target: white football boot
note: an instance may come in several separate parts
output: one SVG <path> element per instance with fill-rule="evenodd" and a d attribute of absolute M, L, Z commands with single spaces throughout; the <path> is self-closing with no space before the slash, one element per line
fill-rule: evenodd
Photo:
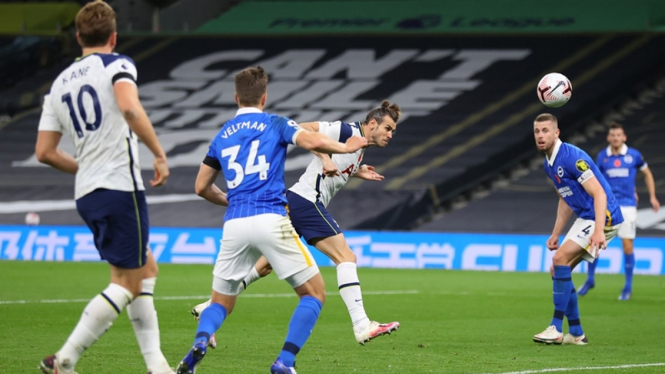
<path fill-rule="evenodd" d="M 563 340 L 563 344 L 570 345 L 586 345 L 588 344 L 588 340 L 584 333 L 582 336 L 575 336 L 569 333 L 564 335 Z"/>
<path fill-rule="evenodd" d="M 542 332 L 533 336 L 533 340 L 534 342 L 559 345 L 563 343 L 563 333 L 557 331 L 556 327 L 553 324 L 546 329 Z"/>
<path fill-rule="evenodd" d="M 354 329 L 355 338 L 358 343 L 362 345 L 377 337 L 388 334 L 388 335 L 397 330 L 400 326 L 400 322 L 394 322 L 383 324 L 375 321 L 371 321 L 364 330 L 359 332 Z"/>

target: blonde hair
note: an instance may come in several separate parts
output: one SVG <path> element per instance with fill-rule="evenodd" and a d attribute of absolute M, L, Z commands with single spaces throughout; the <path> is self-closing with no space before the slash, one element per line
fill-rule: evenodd
<path fill-rule="evenodd" d="M 540 122 L 551 121 L 553 124 L 554 129 L 558 129 L 558 122 L 557 118 L 553 115 L 548 113 L 543 113 L 541 114 L 540 114 L 536 117 L 535 122 Z"/>

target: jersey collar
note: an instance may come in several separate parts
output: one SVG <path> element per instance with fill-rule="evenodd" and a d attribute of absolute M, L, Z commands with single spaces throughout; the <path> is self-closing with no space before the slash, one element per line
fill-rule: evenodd
<path fill-rule="evenodd" d="M 620 155 L 626 155 L 628 150 L 628 148 L 626 144 L 624 143 L 621 148 L 619 152 Z M 611 146 L 608 146 L 606 149 L 606 153 L 608 157 L 613 155 Z"/>
<path fill-rule="evenodd" d="M 259 109 L 254 107 L 242 107 L 244 108 L 239 108 L 236 113 L 236 117 L 237 116 L 244 114 L 257 113 L 261 113 L 263 112 Z"/>
<path fill-rule="evenodd" d="M 560 148 L 562 144 L 562 141 L 559 139 L 557 139 L 556 143 L 555 143 L 551 157 L 551 158 L 546 156 L 547 161 L 549 166 L 553 166 L 555 160 Z"/>
<path fill-rule="evenodd" d="M 362 137 L 366 137 L 365 136 L 363 129 L 363 123 L 361 122 L 355 122 L 357 123 Z"/>

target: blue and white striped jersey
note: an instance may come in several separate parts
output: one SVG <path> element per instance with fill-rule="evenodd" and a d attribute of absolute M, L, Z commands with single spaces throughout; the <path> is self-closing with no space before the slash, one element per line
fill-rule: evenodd
<path fill-rule="evenodd" d="M 287 200 L 285 196 L 284 169 L 288 144 L 294 144 L 300 131 L 304 131 L 292 120 L 272 114 L 264 113 L 256 108 L 242 108 L 237 111 L 236 117 L 225 123 L 210 145 L 205 163 L 218 170 L 222 169 L 227 183 L 229 204 L 225 216 L 225 221 L 262 214 L 273 213 L 285 216 Z"/>
<path fill-rule="evenodd" d="M 548 176 L 552 179 L 559 194 L 580 219 L 595 220 L 594 202 L 592 197 L 584 190 L 583 184 L 595 176 L 607 195 L 606 226 L 612 226 L 622 223 L 624 219 L 621 213 L 619 205 L 615 198 L 609 185 L 597 167 L 586 152 L 570 144 L 558 140 L 550 159 L 546 157 L 544 164 L 544 169 Z"/>
<path fill-rule="evenodd" d="M 640 152 L 633 148 L 628 147 L 624 143 L 618 155 L 614 155 L 610 146 L 598 153 L 596 160 L 596 164 L 607 180 L 620 206 L 637 206 L 637 201 L 635 195 L 635 185 L 636 175 L 638 170 L 644 170 L 647 166 Z"/>

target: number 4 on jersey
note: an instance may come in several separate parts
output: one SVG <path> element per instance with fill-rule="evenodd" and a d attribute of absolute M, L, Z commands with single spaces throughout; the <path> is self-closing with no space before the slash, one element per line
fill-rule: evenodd
<path fill-rule="evenodd" d="M 223 149 L 221 154 L 222 158 L 229 157 L 228 168 L 236 173 L 236 177 L 232 180 L 227 180 L 227 185 L 229 189 L 233 189 L 239 186 L 246 175 L 249 175 L 259 173 L 259 180 L 267 180 L 267 173 L 271 163 L 267 163 L 264 155 L 258 155 L 258 163 L 255 163 L 257 159 L 257 154 L 260 142 L 260 140 L 253 140 L 251 146 L 245 167 L 243 168 L 240 164 L 236 162 L 236 159 L 240 150 L 240 145 L 235 146 Z"/>

